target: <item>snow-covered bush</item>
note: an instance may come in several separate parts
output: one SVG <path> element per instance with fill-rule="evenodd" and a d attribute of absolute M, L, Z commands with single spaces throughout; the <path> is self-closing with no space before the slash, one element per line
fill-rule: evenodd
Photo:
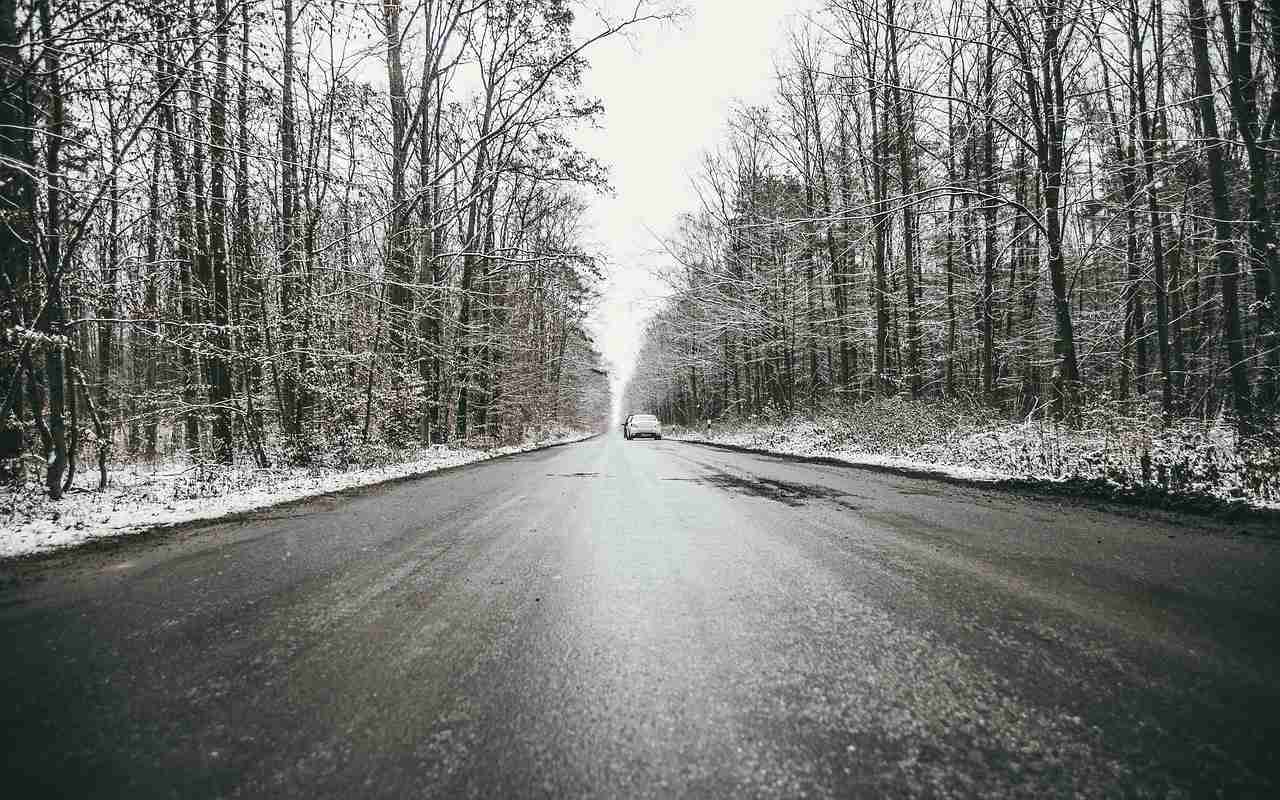
<path fill-rule="evenodd" d="M 1245 494 L 1267 501 L 1280 502 L 1280 432 L 1273 430 L 1241 444 L 1239 451 L 1239 472 Z"/>

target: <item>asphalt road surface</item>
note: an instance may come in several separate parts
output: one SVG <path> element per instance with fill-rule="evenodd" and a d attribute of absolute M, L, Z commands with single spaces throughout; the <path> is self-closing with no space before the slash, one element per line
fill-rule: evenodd
<path fill-rule="evenodd" d="M 674 442 L 624 441 L 617 432 L 586 442 L 460 468 L 417 481 L 313 501 L 237 520 L 0 569 L 0 792 L 7 797 L 481 797 L 1280 796 L 1280 540 L 1242 526 L 1131 513 Z"/>

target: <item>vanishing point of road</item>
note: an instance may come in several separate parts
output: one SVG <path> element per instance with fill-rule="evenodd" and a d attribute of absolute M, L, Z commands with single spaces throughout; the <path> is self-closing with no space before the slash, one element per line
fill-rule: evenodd
<path fill-rule="evenodd" d="M 1280 540 L 1236 524 L 1145 514 L 669 441 L 627 442 L 615 433 L 582 443 L 499 459 L 418 479 L 28 563 L 0 564 L 0 720 L 6 797 L 1114 797 L 1278 797 L 1280 784 Z"/>

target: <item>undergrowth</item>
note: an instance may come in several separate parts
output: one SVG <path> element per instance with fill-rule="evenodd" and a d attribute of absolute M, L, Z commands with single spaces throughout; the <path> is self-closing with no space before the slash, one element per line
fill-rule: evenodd
<path fill-rule="evenodd" d="M 827 406 L 812 414 L 764 415 L 742 420 L 720 419 L 711 424 L 709 438 L 755 448 L 787 451 L 802 455 L 870 455 L 973 468 L 1016 478 L 1104 485 L 1115 491 L 1162 493 L 1267 503 L 1280 502 L 1280 436 L 1273 430 L 1242 441 L 1227 420 L 1186 418 L 1164 426 L 1157 414 L 1127 412 L 1121 405 L 1102 398 L 1084 408 L 1079 426 L 1067 426 L 1049 416 L 1010 421 L 981 406 L 942 401 L 915 401 L 901 397 L 873 399 L 851 406 Z M 706 427 L 688 432 L 695 436 L 708 436 Z"/>

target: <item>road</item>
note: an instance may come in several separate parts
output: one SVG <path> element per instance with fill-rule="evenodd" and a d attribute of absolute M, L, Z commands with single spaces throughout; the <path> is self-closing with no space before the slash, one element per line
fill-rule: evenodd
<path fill-rule="evenodd" d="M 1177 518 L 1152 519 L 1075 504 L 675 442 L 625 441 L 613 433 L 583 443 L 494 460 L 417 480 L 31 564 L 0 566 L 0 726 L 8 797 L 601 797 L 1280 796 L 1280 540 L 1235 526 Z"/>

